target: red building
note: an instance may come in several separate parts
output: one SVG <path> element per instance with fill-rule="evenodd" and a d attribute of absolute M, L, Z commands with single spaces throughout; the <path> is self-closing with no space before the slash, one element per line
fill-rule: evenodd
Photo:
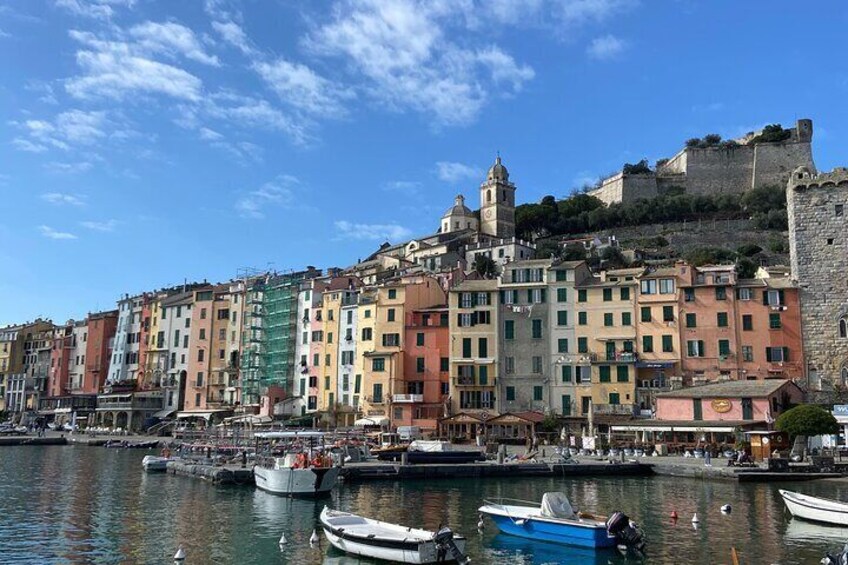
<path fill-rule="evenodd" d="M 87 328 L 87 338 L 85 346 L 85 370 L 82 385 L 76 392 L 82 394 L 97 394 L 105 383 L 108 372 L 117 325 L 118 310 L 107 311 L 89 314 Z"/>
<path fill-rule="evenodd" d="M 449 359 L 450 355 L 449 314 L 447 306 L 439 306 L 411 311 L 406 317 L 403 360 L 404 364 L 403 381 L 396 384 L 396 392 L 393 396 L 393 424 L 397 426 L 418 426 L 424 431 L 437 431 L 438 420 L 445 415 L 445 403 L 449 389 Z"/>
<path fill-rule="evenodd" d="M 57 397 L 62 395 L 69 387 L 70 361 L 74 347 L 74 321 L 69 321 L 63 326 L 57 326 L 54 335 L 47 389 L 47 397 Z"/>

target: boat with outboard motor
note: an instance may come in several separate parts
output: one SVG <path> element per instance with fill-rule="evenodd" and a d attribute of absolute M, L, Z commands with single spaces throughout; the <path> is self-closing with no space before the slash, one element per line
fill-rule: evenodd
<path fill-rule="evenodd" d="M 320 515 L 320 522 L 326 538 L 336 548 L 349 554 L 405 564 L 423 564 L 455 562 L 463 565 L 471 560 L 464 555 L 466 537 L 454 534 L 450 528 L 441 528 L 436 532 L 384 522 L 341 511 L 332 510 L 325 506 Z"/>
<path fill-rule="evenodd" d="M 565 494 L 557 492 L 550 492 L 543 495 L 541 504 L 521 500 L 505 499 L 485 500 L 483 505 L 478 509 L 480 513 L 489 516 L 503 533 L 536 540 L 595 549 L 617 547 L 645 554 L 645 543 L 642 534 L 623 512 L 614 512 L 607 518 L 574 510 Z"/>
<path fill-rule="evenodd" d="M 326 433 L 312 431 L 281 431 L 255 433 L 257 461 L 253 469 L 256 487 L 268 492 L 289 496 L 315 496 L 327 494 L 336 486 L 341 468 L 335 464 L 322 444 Z"/>

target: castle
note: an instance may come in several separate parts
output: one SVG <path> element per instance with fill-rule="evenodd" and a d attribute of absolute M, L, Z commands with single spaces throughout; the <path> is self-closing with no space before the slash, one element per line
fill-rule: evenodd
<path fill-rule="evenodd" d="M 750 189 L 768 186 L 784 186 L 792 171 L 800 165 L 815 173 L 811 146 L 813 131 L 812 119 L 799 119 L 794 128 L 789 129 L 787 138 L 780 141 L 762 141 L 757 139 L 763 132 L 753 132 L 740 139 L 708 146 L 687 146 L 668 160 L 659 160 L 655 171 L 633 174 L 629 174 L 623 171 L 603 180 L 601 185 L 588 193 L 608 204 L 632 201 L 662 195 L 674 187 L 682 188 L 689 194 L 741 193 Z"/>
<path fill-rule="evenodd" d="M 848 202 L 848 168 L 836 168 L 830 173 L 815 174 L 810 168 L 802 166 L 795 169 L 787 184 L 787 206 L 792 274 L 799 282 L 803 340 L 807 365 L 808 386 L 812 390 L 830 390 L 834 384 L 839 388 L 848 386 L 848 286 L 845 281 L 848 270 L 848 245 L 845 207 Z"/>

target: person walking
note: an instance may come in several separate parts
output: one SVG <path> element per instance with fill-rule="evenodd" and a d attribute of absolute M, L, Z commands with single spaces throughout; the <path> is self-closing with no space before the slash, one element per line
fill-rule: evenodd
<path fill-rule="evenodd" d="M 704 450 L 704 454 L 705 466 L 710 467 L 712 466 L 711 461 L 711 449 L 708 445 Z"/>

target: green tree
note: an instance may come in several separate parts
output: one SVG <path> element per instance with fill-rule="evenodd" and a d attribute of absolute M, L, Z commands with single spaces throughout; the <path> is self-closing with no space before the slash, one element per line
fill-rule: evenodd
<path fill-rule="evenodd" d="M 751 139 L 748 143 L 752 144 L 768 142 L 778 142 L 788 140 L 791 136 L 791 131 L 783 128 L 780 124 L 772 124 L 764 127 L 760 134 Z"/>
<path fill-rule="evenodd" d="M 553 414 L 547 414 L 544 418 L 540 425 L 543 431 L 551 433 L 558 431 L 560 427 L 559 419 Z"/>
<path fill-rule="evenodd" d="M 643 159 L 636 164 L 626 163 L 623 167 L 622 172 L 625 174 L 646 174 L 652 172 L 648 164 L 648 159 Z"/>
<path fill-rule="evenodd" d="M 537 243 L 537 246 L 535 251 L 534 258 L 539 259 L 548 259 L 552 257 L 557 258 L 561 257 L 562 253 L 562 248 L 558 241 L 550 239 L 546 239 Z"/>
<path fill-rule="evenodd" d="M 762 247 L 755 244 L 747 243 L 737 247 L 737 253 L 746 257 L 750 257 L 762 251 Z"/>
<path fill-rule="evenodd" d="M 736 274 L 739 279 L 750 279 L 755 277 L 758 267 L 752 260 L 747 257 L 740 257 L 737 261 L 735 267 Z"/>
<path fill-rule="evenodd" d="M 837 434 L 839 430 L 839 425 L 833 415 L 822 407 L 814 405 L 800 405 L 786 411 L 776 419 L 775 426 L 777 430 L 788 433 L 790 437 L 828 435 Z"/>
<path fill-rule="evenodd" d="M 498 266 L 492 258 L 481 254 L 478 254 L 475 258 L 472 268 L 477 274 L 487 279 L 494 279 L 498 274 Z"/>

